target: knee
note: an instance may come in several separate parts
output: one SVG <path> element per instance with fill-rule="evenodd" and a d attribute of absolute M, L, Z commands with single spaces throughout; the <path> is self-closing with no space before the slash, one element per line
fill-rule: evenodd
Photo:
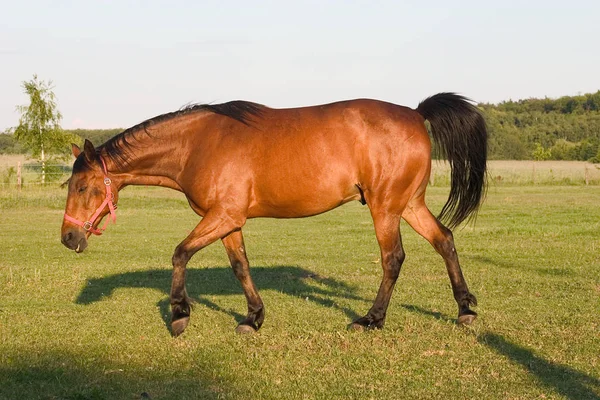
<path fill-rule="evenodd" d="M 401 247 L 399 250 L 390 254 L 384 258 L 383 263 L 384 269 L 386 273 L 389 277 L 393 279 L 397 279 L 400 273 L 401 267 L 405 259 L 405 252 Z"/>
<path fill-rule="evenodd" d="M 403 248 L 401 247 L 397 258 L 400 265 L 404 262 L 406 255 Z"/>
<path fill-rule="evenodd" d="M 189 253 L 184 247 L 180 245 L 176 248 L 172 258 L 172 263 L 174 267 L 182 266 L 186 265 L 190 258 Z"/>
<path fill-rule="evenodd" d="M 246 275 L 246 273 L 243 262 L 242 261 L 238 259 L 233 259 L 235 260 L 231 260 L 231 264 L 234 274 L 239 280 L 243 279 Z"/>
<path fill-rule="evenodd" d="M 394 264 L 397 271 L 399 274 L 402 265 L 406 257 L 406 255 L 403 249 L 404 248 L 400 248 L 398 252 L 395 255 L 393 264 Z"/>

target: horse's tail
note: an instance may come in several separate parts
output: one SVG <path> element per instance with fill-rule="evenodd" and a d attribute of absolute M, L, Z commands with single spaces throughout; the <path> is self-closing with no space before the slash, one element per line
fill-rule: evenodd
<path fill-rule="evenodd" d="M 486 182 L 487 132 L 485 120 L 475 105 L 468 99 L 454 93 L 439 93 L 424 100 L 419 104 L 416 110 L 430 123 L 432 136 L 441 154 L 447 157 L 451 168 L 451 188 L 448 200 L 440 212 L 439 219 L 447 220 L 449 228 L 454 228 L 471 215 L 475 215 L 484 196 Z"/>

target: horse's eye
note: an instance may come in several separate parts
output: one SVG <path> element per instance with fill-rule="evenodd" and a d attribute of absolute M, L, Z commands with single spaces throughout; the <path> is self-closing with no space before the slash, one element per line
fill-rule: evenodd
<path fill-rule="evenodd" d="M 78 189 L 78 193 L 82 193 L 86 191 L 87 187 L 88 186 L 83 186 Z"/>

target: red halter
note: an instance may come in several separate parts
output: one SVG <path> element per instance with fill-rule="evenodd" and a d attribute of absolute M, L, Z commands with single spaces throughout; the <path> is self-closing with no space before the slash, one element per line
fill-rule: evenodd
<path fill-rule="evenodd" d="M 81 227 L 86 231 L 88 231 L 96 235 L 101 235 L 104 230 L 106 229 L 109 219 L 113 219 L 113 223 L 116 223 L 116 211 L 117 206 L 114 202 L 114 196 L 111 187 L 111 180 L 108 176 L 107 168 L 104 160 L 100 157 L 103 166 L 104 174 L 104 182 L 106 189 L 106 196 L 103 202 L 89 220 L 85 222 L 78 220 L 64 213 L 64 219 Z M 110 218 L 107 218 L 103 227 L 99 229 L 94 227 L 93 224 L 104 209 L 107 204 L 108 206 L 110 214 Z"/>

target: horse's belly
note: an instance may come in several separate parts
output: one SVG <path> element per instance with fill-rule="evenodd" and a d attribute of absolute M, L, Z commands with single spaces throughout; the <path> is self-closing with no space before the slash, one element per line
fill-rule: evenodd
<path fill-rule="evenodd" d="M 352 200 L 361 200 L 361 193 L 355 184 L 348 181 L 325 184 L 324 182 L 313 184 L 309 182 L 291 182 L 287 185 L 280 186 L 278 191 L 266 188 L 256 190 L 249 208 L 249 217 L 297 218 L 315 215 L 326 212 Z"/>

